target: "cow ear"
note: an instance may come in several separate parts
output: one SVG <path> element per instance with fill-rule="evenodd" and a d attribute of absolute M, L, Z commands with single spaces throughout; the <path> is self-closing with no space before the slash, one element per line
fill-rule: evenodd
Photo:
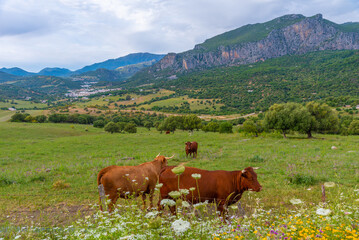
<path fill-rule="evenodd" d="M 246 177 L 247 173 L 247 171 L 246 170 L 242 170 L 242 172 L 241 170 L 242 176 Z"/>

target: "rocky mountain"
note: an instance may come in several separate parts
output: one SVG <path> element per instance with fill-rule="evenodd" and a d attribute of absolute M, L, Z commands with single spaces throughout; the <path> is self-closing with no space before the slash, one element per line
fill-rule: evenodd
<path fill-rule="evenodd" d="M 194 70 L 205 69 L 217 66 L 231 66 L 258 62 L 287 55 L 295 55 L 304 54 L 310 52 L 326 50 L 352 50 L 359 49 L 359 23 L 353 23 L 337 24 L 324 19 L 320 13 L 312 17 L 305 17 L 302 15 L 286 15 L 265 23 L 248 25 L 214 37 L 205 41 L 204 43 L 196 45 L 194 49 L 189 51 L 177 54 L 173 53 L 168 54 L 162 59 L 144 72 L 134 76 L 134 80 L 139 77 L 148 82 L 150 78 L 169 76 L 181 72 L 185 72 L 189 70 Z"/>

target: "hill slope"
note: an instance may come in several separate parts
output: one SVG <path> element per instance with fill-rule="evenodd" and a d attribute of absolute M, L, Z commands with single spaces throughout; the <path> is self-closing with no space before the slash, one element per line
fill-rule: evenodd
<path fill-rule="evenodd" d="M 333 106 L 347 104 L 359 104 L 359 51 L 354 51 L 346 50 L 344 51 L 325 51 L 292 56 L 286 56 L 252 64 L 229 67 L 219 67 L 208 70 L 178 75 L 177 79 L 171 80 L 167 79 L 157 82 L 154 87 L 176 90 L 179 95 L 189 95 L 189 97 L 204 99 L 220 99 L 219 103 L 223 103 L 226 106 L 222 107 L 222 113 L 237 112 L 247 113 L 255 111 L 266 110 L 271 104 L 290 101 L 299 102 L 304 102 L 314 100 L 320 100 L 324 99 Z"/>

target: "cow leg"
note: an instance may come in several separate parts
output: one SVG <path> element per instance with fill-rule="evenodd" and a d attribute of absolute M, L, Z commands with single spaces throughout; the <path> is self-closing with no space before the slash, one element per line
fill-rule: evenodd
<path fill-rule="evenodd" d="M 118 198 L 119 197 L 117 192 L 115 193 L 113 193 L 109 195 L 109 198 L 111 201 L 108 206 L 108 208 L 109 212 L 112 212 L 115 206 L 116 202 Z"/>
<path fill-rule="evenodd" d="M 143 205 L 143 209 L 146 209 L 146 195 L 144 192 L 142 195 Z"/>

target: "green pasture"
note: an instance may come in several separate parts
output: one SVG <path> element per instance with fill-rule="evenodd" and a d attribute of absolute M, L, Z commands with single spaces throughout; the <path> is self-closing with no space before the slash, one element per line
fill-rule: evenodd
<path fill-rule="evenodd" d="M 31 101 L 17 100 L 12 100 L 8 102 L 0 102 L 0 108 L 11 108 L 13 107 L 17 109 L 23 108 L 24 109 L 33 109 L 34 107 L 39 108 L 43 108 L 47 107 L 47 104 L 45 103 L 35 103 Z"/>
<path fill-rule="evenodd" d="M 264 190 L 250 195 L 260 199 L 265 208 L 275 208 L 288 205 L 289 199 L 299 198 L 306 202 L 317 203 L 321 201 L 321 182 L 335 182 L 342 190 L 351 191 L 359 187 L 359 136 L 315 135 L 316 139 L 306 139 L 304 135 L 289 135 L 289 139 L 283 139 L 281 135 L 271 134 L 255 138 L 236 133 L 232 134 L 206 133 L 195 130 L 192 136 L 186 131 L 177 131 L 173 134 L 161 134 L 154 129 L 150 131 L 140 127 L 137 134 L 110 134 L 88 125 L 21 123 L 0 122 L 0 222 L 11 221 L 5 218 L 10 212 L 28 210 L 39 210 L 47 208 L 55 208 L 61 205 L 78 206 L 98 203 L 98 196 L 96 178 L 100 169 L 110 165 L 134 165 L 153 160 L 158 153 L 168 156 L 175 154 L 175 158 L 168 163 L 173 166 L 184 161 L 189 166 L 212 170 L 218 169 L 229 170 L 239 170 L 249 166 L 258 167 L 258 179 Z M 199 146 L 197 159 L 186 158 L 184 149 L 186 141 L 197 141 Z M 294 175 L 301 176 L 304 180 L 294 183 L 289 183 L 289 178 Z M 250 204 L 248 198 L 249 194 L 244 193 L 242 200 L 243 205 Z M 68 188 L 53 188 L 54 183 L 60 181 Z M 335 151 L 330 148 L 336 146 Z M 127 160 L 129 156 L 134 160 Z"/>
<path fill-rule="evenodd" d="M 139 109 L 143 108 L 147 109 L 151 109 L 151 108 L 156 106 L 158 107 L 162 107 L 175 106 L 180 107 L 182 103 L 186 103 L 185 102 L 189 103 L 191 111 L 204 109 L 208 107 L 211 110 L 213 110 L 213 106 L 215 106 L 219 111 L 219 107 L 224 105 L 222 104 L 216 104 L 218 103 L 213 104 L 209 104 L 206 100 L 198 99 L 192 99 L 187 97 L 189 96 L 181 96 L 183 97 L 172 98 L 154 102 L 150 104 L 147 104 L 136 107 Z M 211 98 L 210 101 L 212 101 Z"/>

